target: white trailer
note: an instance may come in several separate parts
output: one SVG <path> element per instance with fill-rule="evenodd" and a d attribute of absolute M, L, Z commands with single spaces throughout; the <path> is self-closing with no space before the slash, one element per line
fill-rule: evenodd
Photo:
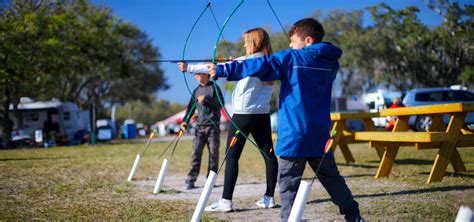
<path fill-rule="evenodd" d="M 78 108 L 77 105 L 71 102 L 62 102 L 56 99 L 53 99 L 49 101 L 33 101 L 28 98 L 22 98 L 18 106 L 18 110 L 22 113 L 23 123 L 23 129 L 18 129 L 18 122 L 19 122 L 13 112 L 13 106 L 10 104 L 9 115 L 14 124 L 14 130 L 23 130 L 27 136 L 33 139 L 35 138 L 35 131 L 40 130 L 45 131 L 44 127 L 57 131 L 57 135 L 67 139 L 68 144 L 77 143 L 75 135 L 81 131 L 88 131 L 87 121 L 84 117 L 84 111 L 81 112 Z"/>

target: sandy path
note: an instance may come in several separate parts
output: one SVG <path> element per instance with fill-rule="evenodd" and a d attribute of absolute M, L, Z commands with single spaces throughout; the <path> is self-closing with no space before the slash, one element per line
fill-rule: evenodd
<path fill-rule="evenodd" d="M 264 181 L 243 181 L 239 177 L 234 193 L 233 206 L 235 210 L 229 213 L 218 213 L 214 212 L 205 214 L 225 220 L 238 221 L 278 221 L 280 211 L 279 207 L 272 209 L 263 209 L 256 206 L 255 202 L 264 194 L 266 185 Z M 205 178 L 200 176 L 196 183 L 197 189 L 185 190 L 184 176 L 166 176 L 161 193 L 155 195 L 151 194 L 155 185 L 156 179 L 151 179 L 133 182 L 141 189 L 150 193 L 146 198 L 165 200 L 180 200 L 189 201 L 196 204 L 203 189 Z M 315 182 L 310 199 L 311 203 L 306 205 L 305 212 L 303 219 L 310 221 L 344 221 L 342 216 L 339 215 L 335 206 L 328 199 L 328 195 L 323 189 L 320 183 Z M 223 191 L 223 178 L 219 177 L 217 185 L 213 190 L 208 204 L 215 202 L 219 199 Z M 278 204 L 280 202 L 279 191 L 277 186 L 275 196 Z"/>

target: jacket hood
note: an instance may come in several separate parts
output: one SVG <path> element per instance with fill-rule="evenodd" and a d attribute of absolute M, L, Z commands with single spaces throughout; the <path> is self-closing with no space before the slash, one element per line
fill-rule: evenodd
<path fill-rule="evenodd" d="M 340 58 L 342 54 L 342 50 L 328 42 L 321 42 L 306 47 L 304 48 L 314 53 L 317 53 L 315 54 L 324 58 L 332 60 L 336 60 Z"/>

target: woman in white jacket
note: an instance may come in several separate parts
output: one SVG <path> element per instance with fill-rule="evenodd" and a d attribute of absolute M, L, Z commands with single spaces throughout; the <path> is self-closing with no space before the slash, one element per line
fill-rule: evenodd
<path fill-rule="evenodd" d="M 260 149 L 265 153 L 264 157 L 266 168 L 266 180 L 267 182 L 266 191 L 262 198 L 256 203 L 258 207 L 268 208 L 272 208 L 276 205 L 273 197 L 277 181 L 278 163 L 275 155 L 273 151 L 273 144 L 271 136 L 270 115 L 270 103 L 273 82 L 262 82 L 258 77 L 247 77 L 237 82 L 232 95 L 233 114 L 232 119 L 245 135 L 251 134 Z M 226 163 L 223 194 L 221 199 L 217 202 L 207 207 L 205 211 L 215 211 L 228 212 L 233 210 L 232 202 L 232 198 L 238 175 L 239 167 L 238 161 L 242 153 L 246 140 L 242 135 L 238 134 L 236 143 L 232 145 L 232 138 L 236 133 L 237 129 L 231 124 L 229 129 L 226 150 L 228 152 Z M 268 33 L 263 28 L 255 28 L 249 30 L 244 33 L 244 46 L 246 50 L 246 56 L 239 57 L 235 60 L 241 60 L 259 57 L 272 54 L 272 49 Z M 186 63 L 177 63 L 182 72 L 188 71 L 192 73 L 207 73 L 207 65 L 189 65 Z"/>

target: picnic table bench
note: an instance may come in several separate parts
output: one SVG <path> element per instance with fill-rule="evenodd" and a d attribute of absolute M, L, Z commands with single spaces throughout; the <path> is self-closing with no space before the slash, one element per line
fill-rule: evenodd
<path fill-rule="evenodd" d="M 397 108 L 381 110 L 379 114 L 381 117 L 394 116 L 398 117 L 392 132 L 377 132 L 373 131 L 355 132 L 353 137 L 357 141 L 368 141 L 371 147 L 379 149 L 384 149 L 383 156 L 378 168 L 375 178 L 388 177 L 390 173 L 400 146 L 415 146 L 417 150 L 432 149 L 440 149 L 434 161 L 427 183 L 442 181 L 444 175 L 448 164 L 451 163 L 456 172 L 465 172 L 466 169 L 457 148 L 464 147 L 474 147 L 474 133 L 465 126 L 464 121 L 466 114 L 474 111 L 474 103 L 454 103 L 448 104 Z M 426 115 L 431 118 L 432 123 L 427 132 L 408 132 L 408 121 L 411 116 L 416 116 L 418 115 Z M 443 115 L 450 115 L 450 120 L 447 127 L 443 120 Z"/>

